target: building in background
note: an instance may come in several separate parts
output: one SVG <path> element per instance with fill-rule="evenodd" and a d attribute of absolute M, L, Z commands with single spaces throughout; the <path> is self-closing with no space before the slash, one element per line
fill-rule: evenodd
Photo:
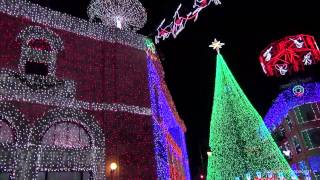
<path fill-rule="evenodd" d="M 309 79 L 315 78 L 318 72 L 313 72 L 311 66 L 319 63 L 320 59 L 320 52 L 318 46 L 314 37 L 310 35 L 302 34 L 292 36 L 288 36 L 273 42 L 266 47 L 260 54 L 259 59 L 263 72 L 270 77 L 278 77 L 277 79 L 282 85 L 282 91 L 274 101 L 264 119 L 266 125 L 271 132 L 279 147 L 294 170 L 302 177 L 308 177 L 314 179 L 320 179 L 320 89 L 320 83 L 316 80 Z"/>
<path fill-rule="evenodd" d="M 92 179 L 163 179 L 190 180 L 189 167 L 184 134 L 186 130 L 184 123 L 180 118 L 164 81 L 164 73 L 160 62 L 155 53 L 153 44 L 144 37 L 131 31 L 125 31 L 112 27 L 106 27 L 98 23 L 92 23 L 35 5 L 23 0 L 0 1 L 0 142 L 0 179 L 31 179 L 44 180 L 57 179 L 62 180 L 77 179 L 81 180 Z"/>
<path fill-rule="evenodd" d="M 308 83 L 294 84 L 281 92 L 275 100 L 265 118 L 265 122 L 267 126 L 272 132 L 275 140 L 286 157 L 292 168 L 302 177 L 311 177 L 316 180 L 320 179 L 320 83 L 314 82 L 310 82 Z"/>

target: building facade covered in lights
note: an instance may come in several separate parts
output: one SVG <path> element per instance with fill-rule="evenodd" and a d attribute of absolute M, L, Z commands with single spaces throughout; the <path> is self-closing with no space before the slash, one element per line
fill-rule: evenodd
<path fill-rule="evenodd" d="M 314 82 L 307 83 L 295 84 L 289 87 L 280 93 L 269 110 L 265 118 L 265 123 L 272 132 L 273 136 L 279 147 L 290 164 L 293 170 L 295 170 L 301 178 L 311 177 L 312 179 L 319 180 L 320 178 L 320 83 Z"/>
<path fill-rule="evenodd" d="M 320 83 L 316 80 L 312 80 L 318 73 L 307 72 L 303 75 L 298 73 L 307 69 L 311 70 L 310 66 L 317 64 L 320 60 L 320 51 L 314 36 L 303 34 L 288 36 L 272 43 L 265 48 L 260 54 L 259 59 L 263 72 L 268 76 L 284 77 L 289 75 L 292 77 L 286 78 L 278 78 L 279 82 L 284 80 L 289 82 L 281 82 L 282 86 L 282 90 L 274 101 L 264 119 L 265 124 L 272 133 L 275 140 L 290 164 L 293 170 L 303 179 L 320 179 Z M 308 79 L 301 79 L 301 77 L 306 78 Z"/>
<path fill-rule="evenodd" d="M 163 179 L 190 180 L 189 167 L 184 134 L 186 130 L 184 123 L 180 118 L 164 81 L 164 72 L 151 44 L 142 36 L 132 32 L 104 26 L 98 23 L 93 23 L 41 7 L 23 0 L 14 0 L 10 1 L 0 1 L 0 140 L 0 179 L 29 179 L 46 180 L 57 179 L 61 180 L 112 179 Z M 110 165 L 115 163 L 117 168 L 112 171 Z"/>

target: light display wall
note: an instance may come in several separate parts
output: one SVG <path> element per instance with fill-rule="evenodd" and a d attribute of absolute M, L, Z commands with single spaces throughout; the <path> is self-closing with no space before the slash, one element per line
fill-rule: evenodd
<path fill-rule="evenodd" d="M 113 175 L 115 179 L 128 179 L 132 178 L 141 179 L 170 177 L 170 166 L 183 166 L 183 173 L 189 178 L 189 174 L 184 136 L 184 128 L 183 123 L 178 117 L 167 91 L 158 96 L 163 105 L 159 106 L 164 124 L 154 120 L 150 99 L 154 102 L 149 89 L 149 60 L 146 60 L 144 38 L 138 34 L 112 29 L 102 29 L 102 25 L 92 24 L 67 15 L 52 11 L 24 1 L 0 1 L 0 89 L 1 115 L 0 123 L 6 123 L 5 130 L 10 127 L 16 138 L 13 145 L 0 143 L 1 158 L 0 163 L 0 172 L 9 172 L 12 178 L 26 177 L 33 178 L 42 176 L 44 172 L 78 171 L 91 172 L 92 179 L 106 179 Z M 166 159 L 161 167 L 157 165 L 156 150 L 159 146 L 159 152 L 166 152 L 171 148 L 173 152 L 180 152 L 185 155 L 176 158 L 182 163 L 170 163 Z M 40 75 L 27 69 L 28 64 L 40 66 L 48 72 Z M 110 163 L 115 161 L 118 165 L 116 172 L 111 174 Z M 166 172 L 162 176 L 158 175 L 160 171 Z M 72 137 L 78 132 L 79 138 Z M 160 128 L 157 134 L 156 123 Z M 165 145 L 163 150 L 158 144 Z M 152 59 L 158 59 L 155 54 Z M 171 136 L 170 144 L 167 139 Z M 159 137 L 164 141 L 158 142 Z M 164 157 L 169 157 L 167 152 Z M 8 137 L 6 141 L 12 141 Z"/>
<path fill-rule="evenodd" d="M 313 82 L 309 83 L 303 83 L 299 85 L 294 85 L 282 91 L 274 101 L 271 107 L 267 113 L 264 119 L 264 121 L 268 129 L 272 129 L 280 125 L 282 121 L 287 115 L 290 110 L 295 108 L 304 104 L 318 102 L 320 101 L 320 83 L 316 82 Z M 298 94 L 296 90 L 298 86 L 300 94 L 299 92 Z"/>
<path fill-rule="evenodd" d="M 75 18 L 38 7 L 22 1 L 0 1 L 0 40 L 0 62 L 1 85 L 0 98 L 1 102 L 12 104 L 14 108 L 3 111 L 14 112 L 19 112 L 23 118 L 16 118 L 19 123 L 32 128 L 24 128 L 21 132 L 27 132 L 21 136 L 28 139 L 17 142 L 21 147 L 0 145 L 1 157 L 1 165 L 0 172 L 9 172 L 13 178 L 26 177 L 31 178 L 36 177 L 44 171 L 49 172 L 58 171 L 91 171 L 94 179 L 103 179 L 111 176 L 108 164 L 112 162 L 117 162 L 118 168 L 114 178 L 125 179 L 131 178 L 144 179 L 156 176 L 156 165 L 154 157 L 154 147 L 153 124 L 151 120 L 150 95 L 148 84 L 147 66 L 143 40 L 142 42 L 143 48 L 135 43 L 143 37 L 135 34 L 131 34 L 135 39 L 119 39 L 128 32 L 109 31 L 116 33 L 105 37 L 105 31 L 99 34 L 101 29 L 96 25 L 80 22 Z M 69 130 L 68 135 L 74 134 L 76 130 L 83 136 L 79 139 L 72 138 L 65 141 L 65 135 L 57 139 L 62 141 L 53 143 L 49 135 L 62 131 L 61 125 L 66 125 Z M 42 64 L 49 66 L 47 75 L 28 74 L 25 70 L 27 62 Z M 75 28 L 70 30 L 68 22 L 79 24 L 80 29 Z M 26 152 L 30 155 L 17 156 L 20 152 Z M 49 18 L 43 17 L 41 13 L 53 15 Z M 39 39 L 43 42 L 49 42 L 48 46 L 44 43 L 37 44 Z M 87 25 L 85 29 L 81 29 L 83 24 Z M 31 11 L 24 11 L 29 7 Z M 24 18 L 17 18 L 18 14 Z M 10 120 L 4 118 L 5 123 Z M 14 126 L 8 123 L 9 128 Z M 38 24 L 33 22 L 38 22 L 46 24 Z M 58 28 L 53 29 L 47 25 Z M 50 41 L 53 36 L 55 41 Z M 57 129 L 51 130 L 50 126 Z M 18 175 L 15 171 L 21 171 Z"/>
<path fill-rule="evenodd" d="M 109 28 L 100 23 L 94 24 L 82 19 L 73 17 L 67 14 L 62 13 L 55 11 L 49 9 L 35 4 L 33 4 L 26 0 L 13 0 L 9 1 L 1 0 L 0 3 L 0 12 L 10 15 L 14 17 L 23 17 L 32 21 L 33 22 L 42 24 L 58 29 L 63 30 L 94 39 L 99 40 L 103 40 L 114 43 L 118 43 L 130 46 L 139 49 L 143 50 L 145 48 L 144 43 L 144 36 L 140 35 L 133 32 L 126 31 L 122 31 L 116 28 Z"/>
<path fill-rule="evenodd" d="M 164 74 L 159 60 L 153 59 L 148 55 L 149 86 L 151 95 L 151 103 L 153 120 L 154 126 L 155 146 L 155 153 L 157 165 L 157 173 L 158 179 L 177 179 L 181 180 L 185 179 L 190 180 L 188 157 L 186 147 L 184 134 L 186 130 L 184 124 L 179 117 L 177 113 L 169 92 L 164 82 Z"/>

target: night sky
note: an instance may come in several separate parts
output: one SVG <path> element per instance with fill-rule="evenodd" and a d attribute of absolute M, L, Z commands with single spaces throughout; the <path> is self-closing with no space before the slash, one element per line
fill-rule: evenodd
<path fill-rule="evenodd" d="M 208 146 L 209 127 L 213 98 L 215 67 L 215 52 L 207 46 L 216 38 L 226 44 L 221 52 L 230 68 L 243 90 L 261 115 L 264 116 L 279 92 L 280 83 L 286 82 L 293 77 L 281 78 L 274 78 L 266 77 L 261 68 L 258 58 L 260 51 L 272 42 L 288 35 L 305 34 L 313 35 L 319 44 L 320 36 L 320 16 L 316 0 L 293 1 L 287 0 L 259 0 L 253 1 L 221 0 L 222 5 L 218 6 L 211 5 L 200 13 L 198 21 L 188 23 L 184 31 L 175 39 L 170 38 L 156 46 L 162 59 L 162 63 L 166 74 L 166 80 L 180 115 L 187 127 L 187 142 L 191 171 L 193 179 L 198 179 L 200 171 L 206 170 L 206 153 Z M 180 13 L 185 14 L 192 10 L 193 0 L 140 0 L 148 12 L 148 24 L 138 32 L 153 39 L 156 29 L 164 17 L 170 21 L 179 3 L 183 3 Z M 32 0 L 56 10 L 82 18 L 87 19 L 86 8 L 90 0 L 50 0 Z M 310 68 L 306 72 L 298 75 L 305 77 L 318 74 L 320 69 L 317 65 Z M 203 164 L 201 160 L 201 153 L 203 157 Z"/>

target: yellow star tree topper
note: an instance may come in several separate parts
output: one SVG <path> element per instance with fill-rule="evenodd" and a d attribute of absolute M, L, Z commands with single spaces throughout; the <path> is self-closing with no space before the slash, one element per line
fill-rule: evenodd
<path fill-rule="evenodd" d="M 210 47 L 217 51 L 217 53 L 220 53 L 220 50 L 222 47 L 223 46 L 226 44 L 219 41 L 216 40 L 218 39 L 213 39 L 215 40 L 211 43 L 212 44 L 208 46 Z"/>

